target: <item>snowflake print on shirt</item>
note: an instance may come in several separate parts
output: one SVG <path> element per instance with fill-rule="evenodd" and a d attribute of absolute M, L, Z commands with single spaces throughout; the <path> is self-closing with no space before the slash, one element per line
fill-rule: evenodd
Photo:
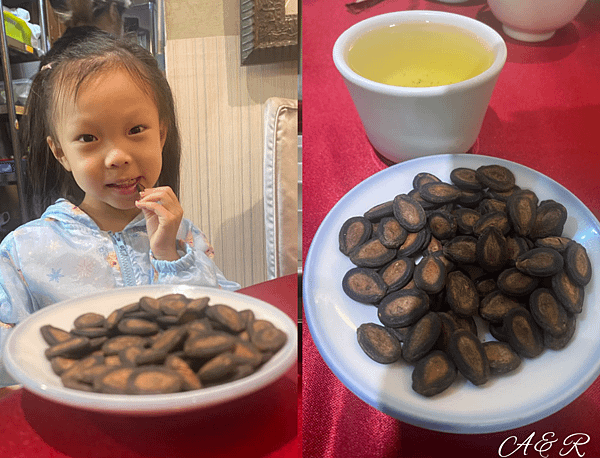
<path fill-rule="evenodd" d="M 78 277 L 81 279 L 82 278 L 86 278 L 91 276 L 94 270 L 95 264 L 92 260 L 84 258 L 78 263 L 77 268 Z"/>
<path fill-rule="evenodd" d="M 63 278 L 64 276 L 61 272 L 62 269 L 57 269 L 51 268 L 52 272 L 49 274 L 47 274 L 50 280 L 51 281 L 55 281 L 57 284 L 62 276 Z"/>

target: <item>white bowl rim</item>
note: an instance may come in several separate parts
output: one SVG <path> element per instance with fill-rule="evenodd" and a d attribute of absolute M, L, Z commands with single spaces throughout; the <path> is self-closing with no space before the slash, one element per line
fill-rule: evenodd
<path fill-rule="evenodd" d="M 297 360 L 298 333 L 296 324 L 284 311 L 265 301 L 243 293 L 209 287 L 171 284 L 149 285 L 124 287 L 66 300 L 43 308 L 29 316 L 17 325 L 8 336 L 2 349 L 5 366 L 11 375 L 30 391 L 42 397 L 61 404 L 85 410 L 139 416 L 156 416 L 210 407 L 249 395 L 267 386 L 285 374 Z M 103 300 L 110 301 L 115 299 L 120 302 L 146 295 L 157 295 L 180 293 L 194 297 L 209 296 L 212 301 L 225 301 L 236 309 L 249 308 L 256 312 L 258 317 L 266 316 L 289 336 L 286 344 L 259 370 L 247 377 L 231 382 L 201 389 L 177 393 L 136 396 L 120 394 L 107 394 L 74 390 L 66 388 L 59 383 L 47 384 L 28 375 L 11 350 L 15 349 L 16 342 L 25 331 L 33 323 L 41 323 L 47 319 L 51 319 L 55 311 L 77 310 L 78 304 Z"/>
<path fill-rule="evenodd" d="M 407 96 L 434 97 L 457 91 L 462 91 L 469 88 L 483 84 L 497 77 L 506 62 L 507 56 L 507 49 L 505 41 L 499 33 L 489 26 L 478 20 L 459 14 L 441 11 L 419 10 L 411 10 L 386 13 L 368 18 L 353 25 L 343 32 L 336 41 L 333 48 L 333 57 L 334 63 L 343 78 L 356 85 L 377 93 L 393 96 Z M 490 67 L 483 72 L 469 79 L 448 85 L 425 87 L 406 87 L 390 85 L 373 81 L 359 75 L 350 68 L 346 62 L 345 55 L 348 46 L 362 33 L 399 22 L 412 22 L 417 20 L 452 25 L 463 29 L 480 37 L 484 35 L 486 43 L 492 43 L 491 49 L 496 55 L 494 61 Z"/>

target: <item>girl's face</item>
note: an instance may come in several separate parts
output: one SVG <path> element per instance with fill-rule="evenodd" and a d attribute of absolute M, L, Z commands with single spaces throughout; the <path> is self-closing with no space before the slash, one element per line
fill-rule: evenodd
<path fill-rule="evenodd" d="M 116 69 L 93 78 L 80 86 L 76 101 L 63 103 L 55 120 L 56 139 L 48 137 L 48 143 L 54 155 L 65 168 L 72 173 L 76 182 L 85 194 L 81 207 L 97 222 L 101 215 L 125 214 L 131 219 L 140 212 L 134 205 L 139 196 L 136 189 L 138 183 L 151 188 L 158 180 L 162 165 L 162 152 L 167 132 L 160 122 L 157 107 L 153 99 L 140 88 L 125 69 Z"/>

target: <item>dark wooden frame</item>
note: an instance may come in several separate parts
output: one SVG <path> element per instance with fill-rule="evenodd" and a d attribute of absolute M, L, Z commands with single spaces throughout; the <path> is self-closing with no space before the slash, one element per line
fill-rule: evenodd
<path fill-rule="evenodd" d="M 299 60 L 299 38 L 298 15 L 285 15 L 285 0 L 240 0 L 241 26 L 241 65 L 251 65 L 293 60 Z"/>

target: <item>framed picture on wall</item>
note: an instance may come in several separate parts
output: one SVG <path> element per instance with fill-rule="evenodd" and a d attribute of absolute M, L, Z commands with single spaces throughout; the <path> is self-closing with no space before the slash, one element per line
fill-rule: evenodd
<path fill-rule="evenodd" d="M 271 63 L 282 61 L 299 60 L 299 0 L 241 0 L 241 65 L 249 65 Z"/>

